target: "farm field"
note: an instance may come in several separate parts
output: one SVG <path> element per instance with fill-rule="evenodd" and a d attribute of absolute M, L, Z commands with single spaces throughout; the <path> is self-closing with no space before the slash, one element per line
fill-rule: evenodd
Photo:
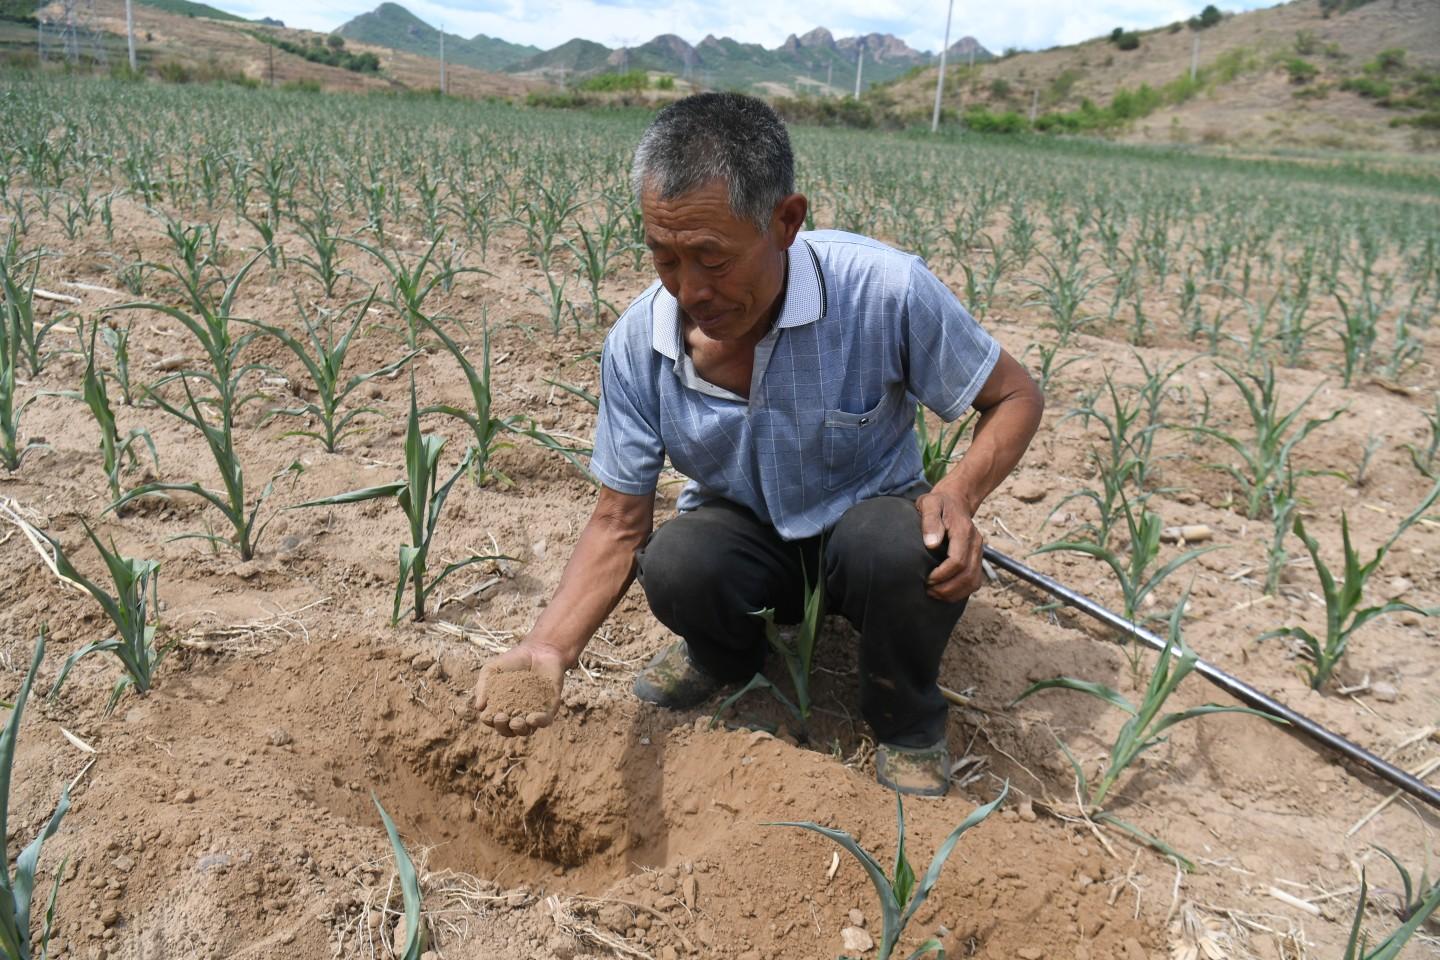
<path fill-rule="evenodd" d="M 824 627 L 805 742 L 780 707 L 754 692 L 711 724 L 721 698 L 686 713 L 642 707 L 628 692 L 633 671 L 668 640 L 634 586 L 571 674 L 556 725 L 521 741 L 491 735 L 468 706 L 480 665 L 523 635 L 553 590 L 595 495 L 585 467 L 602 339 L 616 312 L 652 282 L 626 177 L 644 114 L 546 112 L 494 104 L 0 76 L 0 260 L 8 283 L 0 406 L 0 699 L 14 703 L 42 627 L 47 643 L 16 745 L 6 839 L 16 853 L 49 824 L 67 784 L 71 804 L 39 863 L 36 921 L 58 875 L 52 958 L 400 957 L 406 909 L 374 792 L 416 862 L 430 950 L 440 957 L 830 958 L 880 936 L 881 916 L 865 873 L 825 838 L 767 822 L 812 820 L 850 833 L 884 865 L 894 856 L 895 798 L 874 781 L 873 748 L 857 720 L 854 644 L 843 620 Z M 990 545 L 1159 630 L 1184 596 L 1184 639 L 1199 655 L 1404 768 L 1435 779 L 1440 736 L 1440 559 L 1440 504 L 1421 509 L 1440 475 L 1440 178 L 1367 165 L 1244 161 L 1060 140 L 941 139 L 794 128 L 799 188 L 811 198 L 814 226 L 863 232 L 919 254 L 1046 389 L 1046 421 L 1021 466 L 976 518 Z M 1013 704 L 1032 684 L 1065 674 L 1141 699 L 1154 661 L 1003 573 L 974 597 L 945 658 L 941 683 L 960 694 L 948 735 L 958 765 L 949 797 L 905 804 L 906 846 L 918 872 L 957 823 L 1010 786 L 1002 809 L 964 835 L 896 955 L 934 935 L 950 957 L 1341 958 L 1366 870 L 1371 943 L 1400 925 L 1404 892 L 1386 849 L 1418 879 L 1435 851 L 1436 814 L 1386 784 L 1250 715 L 1205 716 L 1177 725 L 1089 804 L 1066 752 L 1093 786 L 1127 717 L 1099 700 L 1051 689 Z M 81 658 L 50 698 L 68 656 L 115 633 L 100 604 L 46 564 L 50 537 L 80 574 L 115 592 L 89 530 L 124 557 L 157 562 L 153 647 L 169 651 L 151 674 L 141 615 L 137 680 L 106 651 Z M 1321 566 L 1342 575 L 1342 513 L 1362 564 L 1407 524 L 1365 586 L 1361 605 L 1410 604 L 1356 627 L 1342 658 L 1317 660 L 1286 627 L 1328 634 Z M 404 479 L 426 457 L 410 421 L 444 443 L 429 467 L 449 496 L 416 533 L 393 497 L 339 505 L 300 505 Z M 107 472 L 94 405 L 72 395 L 103 383 L 121 443 Z M 1192 675 L 1166 709 L 1233 702 Z M 397 592 L 397 556 L 414 542 L 430 571 Z M 1435 926 L 1423 928 L 1402 956 L 1440 956 Z M 670 472 L 659 492 L 659 519 L 671 516 L 682 478 Z M 343 366 L 299 359 L 346 336 Z M 1172 850 L 1143 845 L 1100 815 L 1123 819 Z"/>

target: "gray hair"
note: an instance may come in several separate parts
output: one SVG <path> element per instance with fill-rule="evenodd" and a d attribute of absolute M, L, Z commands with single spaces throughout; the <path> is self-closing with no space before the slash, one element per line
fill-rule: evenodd
<path fill-rule="evenodd" d="M 763 232 L 768 230 L 773 211 L 782 198 L 794 192 L 794 158 L 785 125 L 777 113 L 764 101 L 738 93 L 703 93 L 678 100 L 660 111 L 641 137 L 635 154 L 630 178 L 637 203 L 645 191 L 654 189 L 662 200 L 672 200 L 717 179 L 728 185 L 730 210 L 735 217 L 752 222 Z"/>

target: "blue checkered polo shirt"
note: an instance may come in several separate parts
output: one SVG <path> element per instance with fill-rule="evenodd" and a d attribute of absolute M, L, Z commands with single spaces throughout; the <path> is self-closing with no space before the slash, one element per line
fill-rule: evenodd
<path fill-rule="evenodd" d="M 867 498 L 902 492 L 922 479 L 922 464 L 913 431 L 916 400 L 951 422 L 970 406 L 996 364 L 1000 348 L 918 258 L 867 238 L 838 231 L 801 233 L 788 252 L 788 272 L 781 313 L 769 333 L 757 344 L 749 399 L 707 382 L 697 374 L 685 350 L 677 301 L 657 281 L 630 305 L 606 337 L 602 359 L 601 396 L 591 468 L 602 484 L 626 495 L 653 492 L 666 457 L 689 480 L 677 505 L 684 511 L 716 498 L 744 505 L 789 541 L 817 535 L 833 527 L 848 508 Z"/>

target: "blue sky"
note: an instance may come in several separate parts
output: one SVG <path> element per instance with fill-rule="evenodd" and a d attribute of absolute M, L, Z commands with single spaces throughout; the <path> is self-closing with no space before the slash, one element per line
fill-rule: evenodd
<path fill-rule="evenodd" d="M 833 0 L 827 5 L 776 2 L 772 0 L 733 0 L 724 4 L 695 0 L 396 0 L 429 23 L 466 37 L 481 33 L 548 49 L 578 35 L 612 46 L 637 45 L 660 33 L 675 33 L 694 43 L 710 33 L 775 48 L 792 32 L 799 34 L 823 24 L 840 37 L 866 32 L 893 33 L 917 49 L 937 51 L 942 44 L 947 0 Z M 1082 4 L 1069 0 L 956 0 L 951 42 L 968 33 L 996 52 L 1008 46 L 1036 49 L 1071 43 L 1110 32 L 1114 27 L 1139 28 L 1158 26 L 1199 13 L 1206 0 L 1094 0 Z M 309 0 L 298 8 L 291 0 L 210 0 L 214 5 L 246 17 L 274 16 L 290 26 L 329 32 L 358 14 L 375 8 L 381 0 Z M 1216 4 L 1228 12 L 1273 5 L 1273 0 L 1233 0 Z"/>

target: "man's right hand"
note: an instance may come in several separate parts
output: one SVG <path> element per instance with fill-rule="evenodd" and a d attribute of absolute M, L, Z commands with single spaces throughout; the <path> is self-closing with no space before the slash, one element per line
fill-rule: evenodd
<path fill-rule="evenodd" d="M 527 639 L 508 651 L 491 660 L 481 669 L 474 696 L 474 706 L 482 722 L 504 736 L 524 736 L 549 725 L 553 720 L 559 706 L 567 664 L 562 652 Z M 490 707 L 487 701 L 487 688 L 495 675 L 516 671 L 529 671 L 542 677 L 551 689 L 551 696 L 544 710 L 513 717 Z"/>

